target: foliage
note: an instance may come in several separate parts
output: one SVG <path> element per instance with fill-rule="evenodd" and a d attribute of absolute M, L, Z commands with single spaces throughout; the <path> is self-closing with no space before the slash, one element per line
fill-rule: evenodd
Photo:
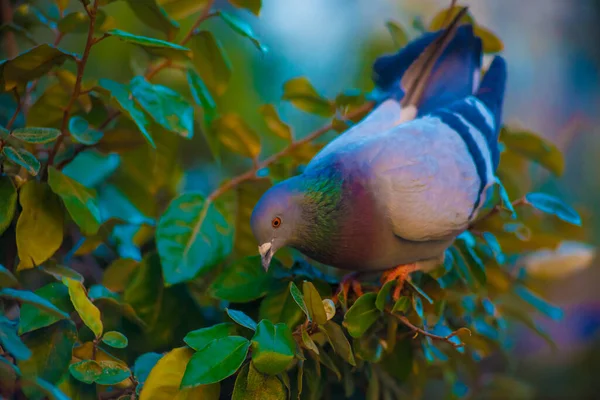
<path fill-rule="evenodd" d="M 157 38 L 116 29 L 106 0 L 55 1 L 43 12 L 33 5 L 21 4 L 10 27 L 23 51 L 0 63 L 1 102 L 10 105 L 11 115 L 4 116 L 0 139 L 0 395 L 10 397 L 21 392 L 29 398 L 67 398 L 216 399 L 225 394 L 237 399 L 338 398 L 358 393 L 373 399 L 420 395 L 431 380 L 440 380 L 451 399 L 477 394 L 480 360 L 509 348 L 509 324 L 521 322 L 551 342 L 535 323 L 533 311 L 558 319 L 562 312 L 542 299 L 520 256 L 580 238 L 578 213 L 555 196 L 530 192 L 530 161 L 559 175 L 565 167 L 560 151 L 534 133 L 504 126 L 501 138 L 503 150 L 498 183 L 480 218 L 447 252 L 444 263 L 431 273 L 416 272 L 397 300 L 393 300 L 393 283 L 363 282 L 364 295 L 335 293 L 340 277 L 290 251 L 274 261 L 268 273 L 262 269 L 248 225 L 253 204 L 271 184 L 296 173 L 323 146 L 314 140 L 332 130 L 342 131 L 373 108 L 368 93 L 343 93 L 332 99 L 326 98 L 303 76 L 284 83 L 281 98 L 305 112 L 330 119 L 330 123 L 298 140 L 271 103 L 249 108 L 266 128 L 259 134 L 253 122 L 218 106 L 236 68 L 215 33 L 206 29 L 208 19 L 217 19 L 262 52 L 266 50 L 246 20 L 260 14 L 261 0 L 230 0 L 231 11 L 216 9 L 214 1 L 126 1 Z M 209 193 L 183 192 L 181 183 L 191 166 L 180 155 L 191 142 L 209 148 L 215 167 L 226 161 L 249 170 L 227 178 Z M 98 44 L 117 40 L 144 50 L 141 68 L 127 81 L 101 75 L 89 80 L 89 58 Z M 502 42 L 486 29 L 476 25 L 487 53 L 502 50 Z M 397 22 L 386 23 L 398 47 L 405 44 L 410 36 Z M 52 44 L 38 44 L 29 32 L 40 28 L 56 34 Z M 281 151 L 263 158 L 264 144 L 272 139 L 286 142 Z M 181 71 L 189 91 L 163 77 Z M 433 17 L 430 29 L 439 29 L 449 14 L 445 11 Z M 64 38 L 78 42 L 78 54 L 61 49 Z M 182 21 L 193 21 L 188 31 L 179 28 Z M 515 384 L 502 390 L 523 390 Z"/>

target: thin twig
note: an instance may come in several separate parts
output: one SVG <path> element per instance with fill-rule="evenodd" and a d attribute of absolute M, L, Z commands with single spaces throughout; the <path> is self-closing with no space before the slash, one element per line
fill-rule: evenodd
<path fill-rule="evenodd" d="M 92 47 L 94 43 L 94 31 L 99 0 L 95 0 L 91 10 L 86 9 L 89 15 L 89 20 L 88 33 L 85 47 L 81 59 L 77 59 L 77 71 L 76 80 L 71 97 L 64 110 L 61 126 L 61 134 L 56 141 L 49 155 L 47 163 L 44 170 L 44 179 L 47 174 L 48 167 L 53 164 L 56 155 L 65 137 L 68 136 L 67 127 L 73 105 L 80 95 L 83 77 L 87 61 Z"/>
<path fill-rule="evenodd" d="M 280 152 L 273 155 L 261 162 L 255 164 L 253 168 L 242 174 L 237 176 L 226 182 L 215 190 L 208 196 L 208 200 L 214 200 L 226 192 L 249 180 L 256 179 L 256 172 L 261 169 L 265 168 L 291 153 L 297 148 L 314 140 L 332 129 L 332 122 L 316 130 L 300 140 L 294 142 Z M 356 109 L 346 115 L 346 119 L 350 119 L 359 116 L 368 111 L 373 107 L 373 103 L 371 101 Z"/>
<path fill-rule="evenodd" d="M 21 109 L 21 101 L 20 96 L 16 87 L 14 88 L 13 89 L 13 93 L 15 97 L 16 103 L 16 108 L 11 118 L 7 124 L 5 128 L 10 131 Z"/>
<path fill-rule="evenodd" d="M 456 348 L 460 348 L 465 346 L 463 342 L 456 343 L 450 340 L 456 336 L 462 331 L 467 331 L 471 336 L 471 331 L 464 327 L 457 330 L 446 336 L 442 336 L 430 333 L 421 328 L 418 327 L 413 324 L 404 316 L 394 314 L 390 312 L 389 315 L 391 315 L 397 319 L 403 324 L 414 332 L 430 338 L 434 340 L 442 341 L 450 344 Z"/>
<path fill-rule="evenodd" d="M 58 170 L 62 170 L 66 165 L 73 161 L 76 157 L 78 155 L 85 150 L 89 149 L 94 147 L 94 145 L 82 145 L 84 144 L 77 146 L 71 155 L 67 158 L 58 163 L 56 167 Z"/>

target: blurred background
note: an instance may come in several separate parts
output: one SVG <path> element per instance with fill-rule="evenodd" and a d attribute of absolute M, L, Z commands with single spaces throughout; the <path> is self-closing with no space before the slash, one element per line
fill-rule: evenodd
<path fill-rule="evenodd" d="M 532 189 L 553 193 L 575 206 L 584 218 L 585 241 L 595 248 L 600 242 L 600 145 L 600 0 L 474 0 L 457 2 L 468 6 L 477 22 L 495 33 L 504 43 L 503 54 L 508 61 L 509 75 L 505 111 L 505 122 L 539 133 L 554 143 L 566 154 L 565 174 L 558 179 L 537 169 L 531 184 Z M 272 102 L 281 113 L 283 120 L 293 126 L 296 137 L 301 137 L 324 123 L 319 117 L 307 115 L 280 100 L 283 82 L 296 76 L 306 76 L 322 95 L 330 97 L 349 89 L 372 90 L 370 66 L 377 56 L 397 50 L 384 24 L 391 19 L 399 23 L 413 36 L 418 34 L 417 26 L 428 21 L 439 9 L 449 6 L 449 1 L 435 0 L 264 0 L 260 18 L 236 9 L 232 10 L 248 21 L 269 52 L 262 54 L 248 41 L 241 39 L 215 19 L 208 20 L 206 27 L 214 31 L 228 53 L 234 70 L 232 82 L 225 95 L 218 99 L 220 110 L 240 113 L 250 123 L 259 120 L 258 106 Z M 540 399 L 598 399 L 600 381 L 596 376 L 600 366 L 600 261 L 596 258 L 588 268 L 558 279 L 549 279 L 544 290 L 547 298 L 565 309 L 565 318 L 559 322 L 540 320 L 541 324 L 556 340 L 559 349 L 554 351 L 542 340 L 526 331 L 516 330 L 513 351 L 517 357 L 509 363 L 504 358 L 491 358 L 482 367 L 500 371 L 509 369 L 523 376 Z M 211 191 L 223 178 L 248 167 L 224 161 L 220 165 L 210 162 L 211 156 L 203 136 L 199 134 L 183 151 L 187 170 L 182 181 L 182 190 Z M 94 60 L 109 59 L 110 71 L 103 70 L 101 75 L 120 81 L 126 80 L 139 73 L 146 53 L 111 38 L 101 43 L 92 52 L 86 77 L 90 79 L 100 72 Z M 115 2 L 104 8 L 118 29 L 146 35 L 148 30 L 124 2 Z M 168 70 L 157 75 L 156 82 L 168 82 L 170 86 L 187 94 L 185 74 L 176 70 Z M 61 45 L 68 50 L 80 52 L 83 35 L 69 36 Z M 283 148 L 284 142 L 263 142 L 263 157 Z M 181 31 L 185 32 L 192 21 L 184 19 Z M 48 32 L 41 28 L 36 34 L 42 39 Z M 582 259 L 594 255 L 587 247 Z M 152 32 L 149 36 L 162 37 L 161 32 Z"/>

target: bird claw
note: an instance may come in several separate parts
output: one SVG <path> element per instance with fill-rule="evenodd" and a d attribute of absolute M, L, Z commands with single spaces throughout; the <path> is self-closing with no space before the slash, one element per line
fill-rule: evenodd
<path fill-rule="evenodd" d="M 396 285 L 392 294 L 392 300 L 397 301 L 401 296 L 401 292 L 404 286 L 404 283 L 409 276 L 409 274 L 417 269 L 417 264 L 407 264 L 398 266 L 390 270 L 386 271 L 382 274 L 381 281 L 382 285 L 390 281 L 396 280 Z"/>
<path fill-rule="evenodd" d="M 364 294 L 362 288 L 360 281 L 358 279 L 358 273 L 350 273 L 342 278 L 337 291 L 333 298 L 333 302 L 338 302 L 341 293 L 344 299 L 348 299 L 348 294 L 350 293 L 350 289 L 359 297 Z"/>

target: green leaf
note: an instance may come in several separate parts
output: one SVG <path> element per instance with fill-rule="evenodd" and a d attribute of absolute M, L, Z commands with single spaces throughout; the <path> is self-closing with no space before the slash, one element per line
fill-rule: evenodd
<path fill-rule="evenodd" d="M 338 382 L 342 380 L 342 375 L 338 367 L 332 359 L 325 351 L 321 351 L 320 353 L 319 360 L 322 364 L 336 375 Z"/>
<path fill-rule="evenodd" d="M 285 287 L 277 292 L 269 293 L 263 300 L 260 305 L 259 312 L 259 319 L 266 319 L 276 323 L 282 322 L 289 326 L 292 329 L 302 321 L 303 317 L 302 311 L 296 304 L 287 287 Z"/>
<path fill-rule="evenodd" d="M 188 388 L 218 382 L 234 374 L 239 368 L 245 360 L 250 344 L 248 340 L 242 337 L 236 336 L 229 336 L 212 342 L 203 349 L 195 353 L 190 360 L 186 368 L 181 384 L 181 388 Z"/>
<path fill-rule="evenodd" d="M 53 385 L 39 378 L 23 377 L 22 382 L 25 393 L 27 392 L 29 388 L 34 388 L 41 392 L 43 396 L 49 400 L 71 400 L 63 392 Z"/>
<path fill-rule="evenodd" d="M 205 9 L 208 3 L 207 0 L 197 1 L 199 0 L 158 0 L 157 2 L 162 6 L 169 16 L 175 19 L 179 20 L 184 19 L 189 16 Z"/>
<path fill-rule="evenodd" d="M 216 109 L 217 107 L 215 102 L 207 87 L 198 73 L 192 69 L 187 69 L 187 81 L 196 104 L 202 107 L 204 111 L 205 120 L 209 123 L 213 120 L 216 115 Z"/>
<path fill-rule="evenodd" d="M 146 0 L 141 2 L 137 0 L 126 0 L 131 9 L 142 22 L 152 28 L 163 32 L 168 37 L 174 37 L 179 30 L 179 25 L 169 17 L 166 11 L 159 5 L 158 5 L 156 0 Z"/>
<path fill-rule="evenodd" d="M 304 297 L 294 282 L 290 282 L 289 286 L 289 290 L 292 297 L 296 303 L 304 313 L 310 321 L 312 321 L 311 317 L 311 313 L 309 311 L 304 299 Z"/>
<path fill-rule="evenodd" d="M 189 332 L 184 338 L 184 341 L 188 346 L 197 351 L 201 350 L 214 340 L 223 338 L 235 334 L 237 329 L 235 325 L 231 323 L 221 323 L 209 327 L 203 328 Z"/>
<path fill-rule="evenodd" d="M 225 147 L 234 152 L 250 158 L 255 159 L 260 153 L 261 148 L 258 134 L 237 114 L 233 114 L 229 113 L 219 117 L 212 122 L 211 129 Z"/>
<path fill-rule="evenodd" d="M 119 348 L 119 349 L 127 347 L 128 343 L 127 337 L 123 334 L 119 332 L 115 331 L 110 331 L 105 333 L 102 337 L 102 341 L 108 345 L 114 348 Z"/>
<path fill-rule="evenodd" d="M 6 176 L 0 176 L 0 237 L 10 225 L 13 219 L 16 210 L 17 202 L 17 191 L 10 177 Z"/>
<path fill-rule="evenodd" d="M 132 34 L 118 29 L 112 29 L 106 34 L 116 37 L 125 42 L 140 46 L 145 50 L 155 55 L 162 57 L 179 59 L 184 58 L 189 58 L 190 54 L 190 49 L 176 44 L 161 40 Z"/>
<path fill-rule="evenodd" d="M 322 299 L 320 295 L 312 283 L 307 281 L 303 281 L 303 292 L 305 303 L 310 315 L 310 320 L 320 325 L 321 325 L 327 322 L 327 318 Z"/>
<path fill-rule="evenodd" d="M 525 196 L 525 198 L 528 204 L 541 211 L 546 213 L 555 215 L 560 219 L 566 222 L 579 226 L 581 226 L 581 218 L 575 210 L 558 198 L 542 193 L 530 193 Z"/>
<path fill-rule="evenodd" d="M 26 360 L 30 358 L 32 354 L 30 350 L 26 347 L 17 334 L 14 327 L 14 323 L 2 315 L 0 315 L 0 344 L 4 350 L 13 356 L 18 360 Z"/>
<path fill-rule="evenodd" d="M 30 334 L 23 336 L 24 343 L 32 352 L 32 357 L 27 360 L 20 361 L 18 365 L 24 375 L 38 377 L 52 384 L 56 384 L 63 376 L 67 371 L 72 358 L 72 349 L 74 344 L 77 339 L 77 333 L 75 325 L 71 320 L 64 320 L 49 327 L 35 331 Z M 36 397 L 27 392 L 30 398 Z"/>
<path fill-rule="evenodd" d="M 411 306 L 411 298 L 407 296 L 402 296 L 397 300 L 392 309 L 392 312 L 397 313 L 405 313 L 405 314 L 410 310 Z"/>
<path fill-rule="evenodd" d="M 6 298 L 18 301 L 21 303 L 26 303 L 36 307 L 41 310 L 60 319 L 69 318 L 69 315 L 60 310 L 53 304 L 44 298 L 30 291 L 13 289 L 9 288 L 0 289 L 0 297 Z"/>
<path fill-rule="evenodd" d="M 95 379 L 96 383 L 103 385 L 115 385 L 127 379 L 131 376 L 131 371 L 125 366 L 121 362 L 109 361 L 99 361 L 98 363 L 102 369 L 101 375 Z"/>
<path fill-rule="evenodd" d="M 88 297 L 82 284 L 79 282 L 69 278 L 63 278 L 63 284 L 67 286 L 72 304 L 84 323 L 94 333 L 97 338 L 101 338 L 103 331 L 103 324 L 101 318 L 99 309 L 92 303 Z"/>
<path fill-rule="evenodd" d="M 45 75 L 54 67 L 62 65 L 68 59 L 74 59 L 74 55 L 47 44 L 42 44 L 32 48 L 12 59 L 0 62 L 0 90 L 8 91 L 14 88 L 19 84 L 22 84 L 41 77 Z"/>
<path fill-rule="evenodd" d="M 294 358 L 296 346 L 290 329 L 286 324 L 280 323 L 274 325 L 270 320 L 262 320 L 258 325 L 255 333 L 252 339 L 252 362 L 258 371 L 266 374 L 275 375 L 284 371 Z"/>
<path fill-rule="evenodd" d="M 51 142 L 55 140 L 59 137 L 61 133 L 58 129 L 50 128 L 27 127 L 25 128 L 18 128 L 13 130 L 11 134 L 14 137 L 22 141 L 29 143 L 40 144 L 47 143 Z"/>
<path fill-rule="evenodd" d="M 234 31 L 243 36 L 249 39 L 257 49 L 263 53 L 267 53 L 267 49 L 264 45 L 263 46 L 255 35 L 252 29 L 246 22 L 231 14 L 219 10 L 219 15 Z"/>
<path fill-rule="evenodd" d="M 331 345 L 333 349 L 341 358 L 352 366 L 356 366 L 355 360 L 350 343 L 344 334 L 342 328 L 337 324 L 332 321 L 328 321 L 322 328 L 326 334 Z"/>
<path fill-rule="evenodd" d="M 345 315 L 343 323 L 351 336 L 355 338 L 361 337 L 381 315 L 381 313 L 376 306 L 377 293 L 369 292 L 358 298 Z"/>
<path fill-rule="evenodd" d="M 0 263 L 0 288 L 4 288 L 6 287 L 10 288 L 15 287 L 19 285 L 19 283 L 16 277 L 7 269 L 2 265 Z"/>
<path fill-rule="evenodd" d="M 51 303 L 55 307 L 62 313 L 48 312 L 35 304 L 25 302 L 21 305 L 19 325 L 19 334 L 23 334 L 32 331 L 51 325 L 60 320 L 67 318 L 70 313 L 74 310 L 69 298 L 68 289 L 62 283 L 54 282 L 35 290 L 35 294 Z"/>
<path fill-rule="evenodd" d="M 429 26 L 429 31 L 437 31 L 443 29 L 453 20 L 464 7 L 458 6 L 453 6 L 455 7 L 447 8 L 442 10 L 434 16 Z M 462 17 L 461 22 L 466 23 L 475 23 L 473 19 L 469 12 L 468 12 Z"/>
<path fill-rule="evenodd" d="M 380 311 L 384 311 L 385 306 L 389 296 L 391 289 L 395 282 L 394 280 L 390 280 L 384 284 L 378 292 L 375 304 L 376 304 L 376 308 Z"/>
<path fill-rule="evenodd" d="M 84 235 L 93 235 L 98 232 L 102 220 L 96 199 L 97 195 L 95 190 L 87 188 L 76 181 L 68 177 L 54 167 L 49 167 L 48 171 L 49 173 L 48 182 L 51 188 L 57 195 L 61 197 L 67 210 Z"/>
<path fill-rule="evenodd" d="M 219 41 L 209 31 L 201 31 L 195 35 L 190 42 L 193 53 L 193 62 L 196 69 L 209 89 L 218 96 L 222 95 L 225 91 L 231 78 L 232 72 L 231 63 L 227 57 Z"/>
<path fill-rule="evenodd" d="M 275 135 L 288 141 L 292 141 L 292 132 L 290 127 L 285 123 L 281 120 L 275 108 L 272 104 L 265 104 L 259 108 L 259 111 L 263 117 L 266 124 L 270 132 L 274 133 Z"/>
<path fill-rule="evenodd" d="M 301 338 L 303 343 L 308 349 L 313 351 L 314 353 L 318 355 L 319 353 L 318 347 L 317 347 L 315 343 L 306 330 L 306 329 L 303 325 L 301 328 Z"/>
<path fill-rule="evenodd" d="M 72 269 L 68 267 L 63 266 L 51 261 L 47 261 L 41 268 L 41 270 L 49 275 L 53 276 L 53 277 L 61 282 L 63 277 L 67 277 L 78 281 L 83 283 L 84 279 L 82 275 Z"/>
<path fill-rule="evenodd" d="M 87 384 L 92 384 L 101 376 L 102 372 L 102 368 L 99 363 L 93 360 L 85 360 L 70 365 L 69 370 L 72 376 L 76 379 Z"/>
<path fill-rule="evenodd" d="M 99 83 L 101 87 L 109 91 L 112 96 L 117 102 L 122 111 L 134 121 L 140 131 L 153 148 L 157 148 L 151 135 L 147 130 L 151 123 L 146 118 L 146 116 L 143 111 L 139 110 L 131 96 L 129 89 L 125 85 L 106 79 L 100 79 Z"/>
<path fill-rule="evenodd" d="M 139 76 L 131 79 L 130 86 L 132 93 L 136 100 L 147 113 L 160 125 L 166 129 L 188 139 L 193 138 L 194 128 L 194 108 L 178 93 L 165 86 L 152 84 L 143 77 Z"/>
<path fill-rule="evenodd" d="M 16 239 L 20 263 L 17 270 L 32 268 L 41 264 L 53 255 L 60 246 L 63 239 L 63 211 L 61 201 L 51 190 L 47 184 L 37 182 L 32 180 L 24 184 L 20 190 L 20 201 L 22 210 L 16 225 Z"/>
<path fill-rule="evenodd" d="M 7 159 L 14 163 L 23 167 L 32 175 L 37 175 L 41 166 L 39 161 L 37 160 L 35 156 L 26 150 L 21 148 L 14 148 L 10 146 L 3 146 L 2 152 Z"/>
<path fill-rule="evenodd" d="M 231 400 L 286 400 L 286 390 L 283 384 L 276 376 L 260 373 L 252 363 L 247 363 L 240 371 L 236 379 Z"/>
<path fill-rule="evenodd" d="M 482 261 L 473 248 L 469 244 L 465 243 L 461 248 L 466 259 L 472 273 L 481 285 L 486 285 L 487 281 L 487 277 L 485 271 L 485 267 Z"/>
<path fill-rule="evenodd" d="M 389 21 L 385 23 L 388 29 L 393 40 L 393 41 L 397 48 L 401 48 L 405 46 L 408 42 L 408 36 L 403 28 L 399 24 L 394 21 Z"/>
<path fill-rule="evenodd" d="M 257 326 L 256 322 L 242 311 L 234 310 L 226 308 L 227 313 L 231 319 L 240 325 L 252 330 L 256 330 Z"/>
<path fill-rule="evenodd" d="M 123 292 L 139 267 L 139 263 L 135 259 L 123 258 L 114 260 L 104 271 L 104 274 L 102 284 L 110 290 L 114 292 Z"/>
<path fill-rule="evenodd" d="M 283 94 L 282 99 L 289 101 L 298 108 L 306 112 L 324 117 L 332 117 L 335 111 L 335 108 L 331 102 L 320 95 L 318 93 L 306 77 L 299 77 L 291 79 L 284 83 L 283 88 Z"/>
<path fill-rule="evenodd" d="M 87 145 L 93 145 L 99 142 L 102 138 L 104 134 L 100 131 L 90 127 L 88 121 L 84 118 L 80 116 L 73 116 L 69 121 L 69 130 L 73 138 L 78 142 Z"/>
<path fill-rule="evenodd" d="M 175 399 L 179 400 L 194 399 L 218 400 L 220 391 L 220 384 L 202 385 L 194 388 L 184 389 L 180 389 L 181 382 L 187 365 L 194 352 L 190 349 L 186 347 L 174 349 L 161 358 L 152 369 L 145 382 L 141 392 L 140 400 L 171 400 Z"/>
<path fill-rule="evenodd" d="M 244 8 L 248 10 L 257 16 L 259 16 L 262 5 L 262 0 L 229 0 L 230 3 L 235 6 L 239 8 Z"/>
<path fill-rule="evenodd" d="M 59 31 L 64 34 L 71 33 L 83 33 L 87 32 L 89 24 L 89 19 L 86 13 L 78 11 L 68 13 L 58 21 L 57 26 Z"/>
<path fill-rule="evenodd" d="M 211 293 L 214 297 L 232 302 L 236 302 L 240 303 L 247 302 L 263 297 L 271 290 L 277 282 L 274 278 L 273 272 L 265 272 L 261 265 L 260 256 L 253 256 L 237 260 L 232 263 L 227 265 L 211 285 Z M 278 263 L 275 259 L 275 268 Z"/>
<path fill-rule="evenodd" d="M 532 132 L 526 131 L 514 131 L 506 128 L 501 130 L 501 141 L 511 150 L 531 160 L 536 162 L 553 173 L 554 175 L 558 176 L 562 175 L 564 171 L 565 163 L 562 153 L 555 145 L 542 137 Z"/>
<path fill-rule="evenodd" d="M 206 200 L 201 194 L 187 193 L 176 198 L 171 202 L 159 221 L 156 234 L 157 246 L 161 261 L 165 282 L 169 285 L 186 281 L 207 270 L 225 258 L 231 251 L 233 244 L 233 226 L 232 221 L 225 217 L 221 211 L 221 203 Z"/>

